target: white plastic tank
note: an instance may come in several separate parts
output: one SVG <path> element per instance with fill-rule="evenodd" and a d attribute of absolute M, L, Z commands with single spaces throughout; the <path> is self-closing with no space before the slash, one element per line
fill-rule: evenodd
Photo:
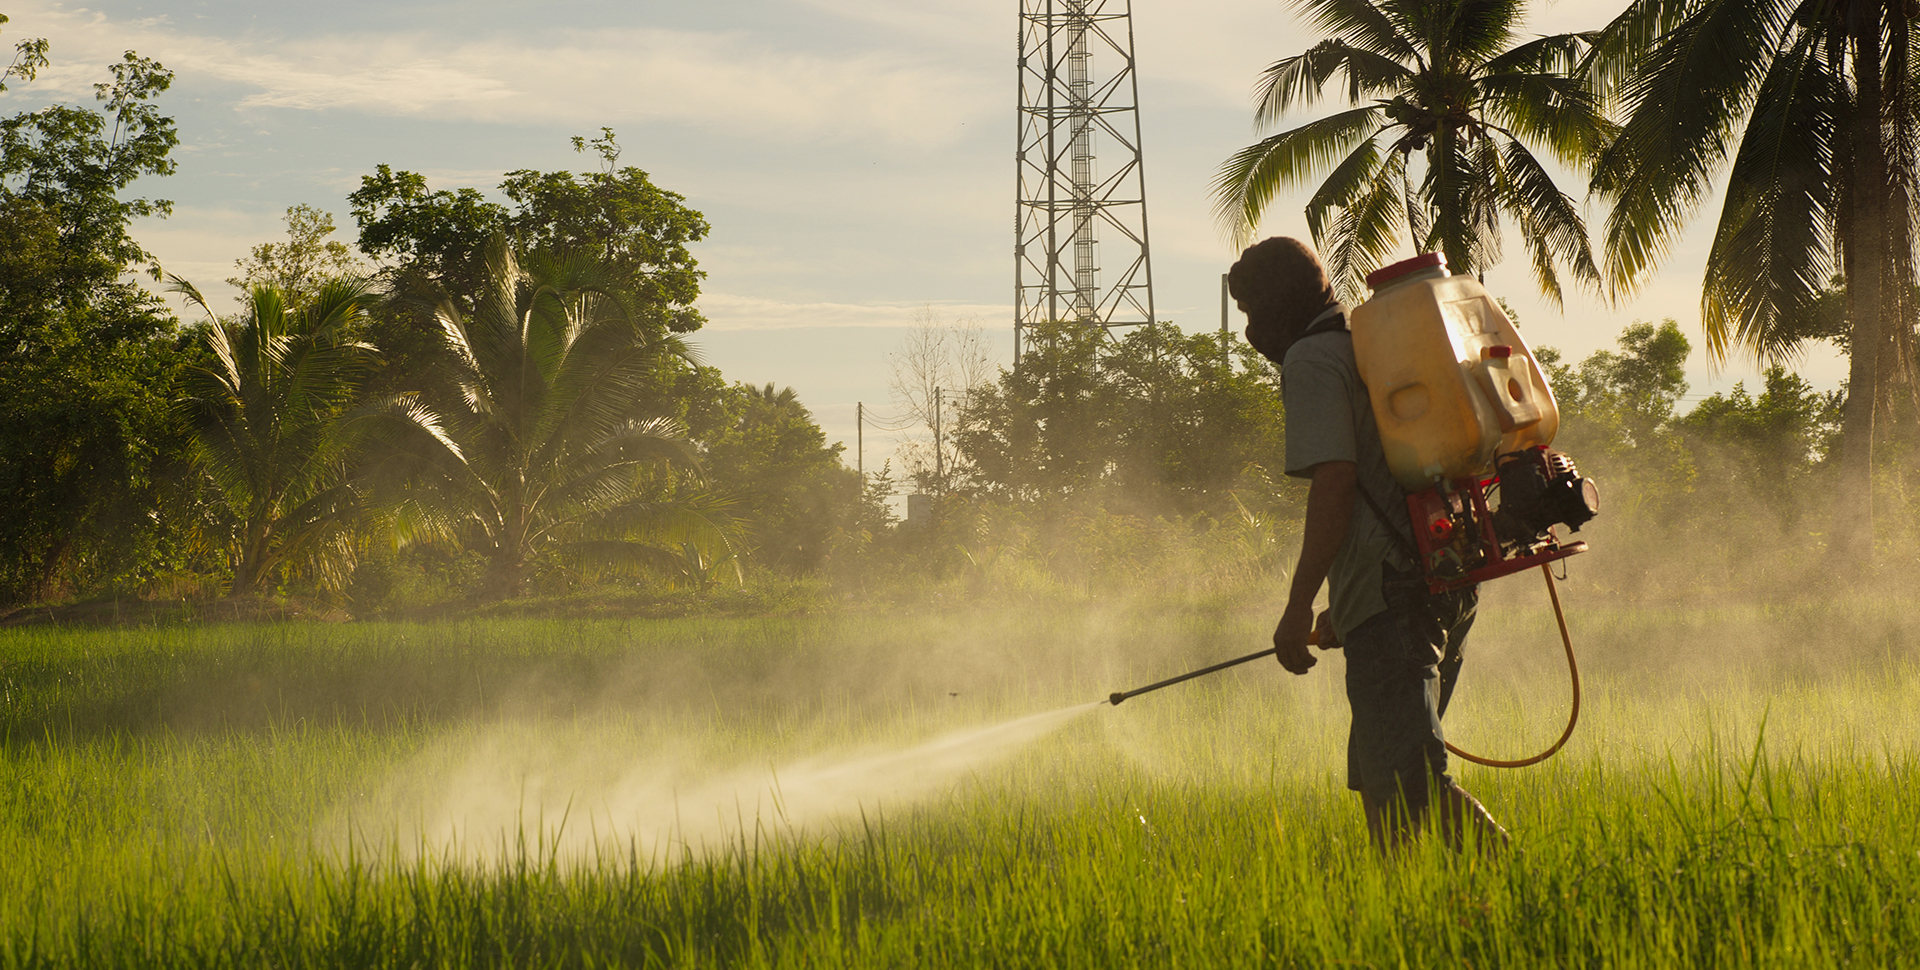
<path fill-rule="evenodd" d="M 1559 423 L 1558 410 L 1541 368 L 1505 313 L 1475 278 L 1448 274 L 1443 254 L 1430 253 L 1382 268 L 1366 278 L 1373 295 L 1351 312 L 1350 321 L 1359 375 L 1367 385 L 1386 458 L 1398 482 L 1410 491 L 1428 488 L 1438 479 L 1448 480 L 1492 473 L 1494 456 L 1552 442 Z"/>

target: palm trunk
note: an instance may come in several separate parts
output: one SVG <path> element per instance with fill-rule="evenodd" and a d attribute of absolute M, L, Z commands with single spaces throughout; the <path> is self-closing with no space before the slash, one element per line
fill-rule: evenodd
<path fill-rule="evenodd" d="M 523 562 L 516 548 L 504 546 L 496 550 L 489 563 L 484 582 L 484 594 L 486 599 L 498 601 L 513 598 L 519 594 L 523 577 Z"/>
<path fill-rule="evenodd" d="M 1886 148 L 1882 134 L 1880 3 L 1854 3 L 1847 23 L 1852 43 L 1855 101 L 1849 127 L 1851 170 L 1848 177 L 1851 231 L 1845 240 L 1848 312 L 1851 326 L 1848 396 L 1843 417 L 1836 516 L 1829 553 L 1836 565 L 1849 569 L 1870 565 L 1874 532 L 1872 475 L 1874 427 L 1880 380 L 1879 355 L 1882 339 L 1887 252 L 1885 219 L 1887 198 Z"/>
<path fill-rule="evenodd" d="M 1473 266 L 1466 228 L 1472 216 L 1468 208 L 1466 187 L 1457 184 L 1458 154 L 1465 149 L 1458 130 L 1443 124 L 1434 134 L 1429 156 L 1429 166 L 1433 173 L 1435 189 L 1433 196 L 1439 247 L 1444 254 L 1450 271 L 1455 274 L 1478 273 L 1483 267 Z"/>
<path fill-rule="evenodd" d="M 235 596 L 256 592 L 266 573 L 265 564 L 270 546 L 268 531 L 262 523 L 263 513 L 256 513 L 242 528 L 240 549 L 229 594 Z"/>
<path fill-rule="evenodd" d="M 495 549 L 490 560 L 485 581 L 485 594 L 489 599 L 500 600 L 510 599 L 519 595 L 524 581 L 525 565 L 526 534 L 528 526 L 528 511 L 525 504 L 525 476 L 521 474 L 509 484 L 504 497 L 505 513 Z"/>

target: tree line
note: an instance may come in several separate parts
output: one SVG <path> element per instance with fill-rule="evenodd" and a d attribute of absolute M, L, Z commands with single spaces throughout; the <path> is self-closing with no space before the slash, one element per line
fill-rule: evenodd
<path fill-rule="evenodd" d="M 176 127 L 156 106 L 173 74 L 129 52 L 87 106 L 57 105 L 0 119 L 0 496 L 0 603 L 130 592 L 315 593 L 370 611 L 403 599 L 515 596 L 611 581 L 707 590 L 754 576 L 818 577 L 869 590 L 951 582 L 1032 591 L 1177 585 L 1227 591 L 1283 568 L 1301 494 L 1281 473 L 1283 415 L 1274 368 L 1237 339 L 1157 324 L 1112 334 L 1068 321 L 1044 325 L 1017 369 L 926 360 L 898 382 L 909 415 L 944 406 L 940 439 L 862 480 L 789 389 L 732 384 L 691 350 L 702 274 L 688 247 L 711 231 L 702 214 L 623 160 L 612 130 L 573 141 L 588 171 L 509 171 L 495 193 L 431 188 L 420 174 L 381 164 L 346 198 L 357 235 L 350 247 L 319 208 L 290 208 L 285 239 L 257 245 L 236 267 L 239 309 L 211 306 L 193 281 L 167 277 L 131 235 L 132 219 L 169 212 L 166 200 L 129 197 L 136 180 L 172 173 Z M 1738 4 L 1641 0 L 1603 31 L 1519 41 L 1520 3 L 1309 0 L 1303 8 L 1334 37 L 1266 72 L 1260 118 L 1274 122 L 1337 86 L 1353 107 L 1264 140 L 1229 160 L 1217 185 L 1223 219 L 1246 232 L 1279 190 L 1320 178 L 1306 212 L 1316 242 L 1351 298 L 1363 273 L 1402 245 L 1443 251 L 1460 272 L 1496 265 L 1503 224 L 1517 229 L 1539 286 L 1557 300 L 1567 284 L 1618 295 L 1644 279 L 1726 158 L 1732 182 L 1702 300 L 1709 351 L 1760 355 L 1764 384 L 1683 406 L 1688 339 L 1672 321 L 1629 326 L 1616 348 L 1574 362 L 1540 348 L 1566 419 L 1561 443 L 1608 487 L 1610 542 L 1724 551 L 1728 563 L 1810 549 L 1902 548 L 1915 508 L 1911 281 L 1900 191 L 1865 226 L 1855 131 L 1867 111 L 1894 149 L 1905 142 L 1904 17 L 1892 4 L 1763 4 L 1731 61 L 1696 64 L 1681 55 Z M 1811 340 L 1831 340 L 1852 354 L 1848 391 L 1819 394 L 1784 366 Z M 1610 220 L 1595 249 L 1573 198 L 1554 185 L 1536 151 L 1589 173 Z M 45 42 L 22 42 L 0 85 L 29 82 L 47 62 Z M 903 488 L 933 496 L 931 517 L 897 525 L 886 499 Z M 1882 58 L 1880 107 L 1856 92 L 1872 51 Z M 1786 115 L 1819 129 L 1791 147 L 1778 135 Z M 978 348 L 979 340 L 934 340 L 926 320 L 915 346 Z M 179 293 L 197 316 L 182 322 L 153 289 Z M 1883 171 L 1904 186 L 1912 158 L 1895 150 Z M 1851 533 L 1864 493 L 1881 526 Z M 1669 110 L 1674 86 L 1693 85 L 1687 114 Z"/>
<path fill-rule="evenodd" d="M 380 165 L 348 199 L 358 230 L 357 253 L 333 238 L 332 217 L 306 205 L 287 212 L 288 238 L 254 247 L 230 282 L 243 291 L 238 312 L 212 306 L 193 281 L 167 276 L 131 235 L 132 219 L 169 212 L 166 200 L 124 197 L 137 178 L 171 174 L 178 130 L 156 104 L 174 75 L 131 51 L 98 89 L 98 107 L 55 105 L 0 120 L 0 366 L 0 496 L 0 603 L 55 599 L 168 584 L 246 594 L 298 591 L 343 597 L 386 571 L 396 556 L 434 556 L 459 590 L 493 599 L 594 578 L 642 575 L 700 589 L 740 573 L 745 563 L 788 573 L 813 570 L 883 513 L 791 390 L 730 384 L 683 341 L 704 322 L 694 307 L 703 275 L 687 247 L 710 231 L 703 215 L 620 159 L 611 130 L 574 146 L 600 163 L 596 171 L 508 172 L 496 203 L 475 189 L 431 190 L 419 174 Z M 4 81 L 27 82 L 47 63 L 44 41 L 23 42 Z M 180 322 L 153 288 L 179 292 L 201 318 Z"/>

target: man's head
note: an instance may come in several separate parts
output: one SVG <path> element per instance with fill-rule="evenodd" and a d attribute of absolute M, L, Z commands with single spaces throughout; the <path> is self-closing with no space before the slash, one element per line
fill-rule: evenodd
<path fill-rule="evenodd" d="M 1312 320 L 1336 301 L 1325 269 L 1313 250 L 1299 240 L 1288 237 L 1271 237 L 1247 248 L 1228 273 L 1229 291 L 1248 318 L 1245 338 L 1260 353 L 1276 364 L 1281 364 L 1289 347 Z"/>

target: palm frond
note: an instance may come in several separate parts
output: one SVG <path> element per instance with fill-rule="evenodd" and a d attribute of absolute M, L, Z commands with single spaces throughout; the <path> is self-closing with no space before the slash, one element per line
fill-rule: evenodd
<path fill-rule="evenodd" d="M 1316 248 L 1327 254 L 1327 269 L 1338 294 L 1345 300 L 1356 303 L 1364 294 L 1364 277 L 1397 250 L 1394 241 L 1410 200 L 1403 197 L 1407 182 L 1405 175 L 1406 156 L 1390 152 L 1361 192 L 1342 208 L 1328 237 L 1315 239 Z"/>
<path fill-rule="evenodd" d="M 1602 31 L 1586 31 L 1542 36 L 1532 41 L 1517 45 L 1485 61 L 1476 73 L 1483 77 L 1495 77 L 1505 74 L 1525 74 L 1542 73 L 1579 78 L 1577 69 L 1602 38 Z"/>
<path fill-rule="evenodd" d="M 1481 107 L 1487 119 L 1520 139 L 1546 147 L 1559 161 L 1570 166 L 1584 166 L 1617 137 L 1619 128 L 1602 114 L 1597 96 L 1580 79 L 1543 73 L 1507 73 L 1480 78 Z"/>
<path fill-rule="evenodd" d="M 1835 140 L 1841 137 L 1835 107 L 1842 102 L 1844 80 L 1835 76 L 1817 35 L 1807 33 L 1775 61 L 1764 82 L 1737 153 L 1703 283 L 1702 318 L 1710 357 L 1724 363 L 1733 347 L 1743 346 L 1767 362 L 1785 362 L 1797 355 L 1802 335 L 1812 329 L 1820 294 L 1835 269 L 1832 244 L 1835 219 Z"/>
<path fill-rule="evenodd" d="M 1365 0 L 1306 0 L 1304 7 L 1310 19 L 1320 29 L 1333 34 L 1357 48 L 1403 62 L 1418 60 L 1418 53 L 1411 39 L 1407 37 L 1382 5 Z"/>
<path fill-rule="evenodd" d="M 1317 240 L 1325 238 L 1329 218 L 1352 203 L 1360 196 L 1371 189 L 1387 154 L 1382 151 L 1377 136 L 1361 142 L 1328 174 L 1305 207 L 1305 215 L 1311 235 Z"/>
<path fill-rule="evenodd" d="M 1501 188 L 1503 209 L 1514 218 L 1531 256 L 1535 281 L 1556 306 L 1562 306 L 1564 298 L 1556 267 L 1564 264 L 1577 281 L 1597 290 L 1601 288 L 1601 278 L 1576 201 L 1556 188 L 1549 173 L 1518 139 L 1509 141 L 1502 147 Z"/>
<path fill-rule="evenodd" d="M 189 305 L 198 306 L 210 319 L 218 317 L 212 311 L 205 298 L 193 283 L 177 275 L 171 273 L 167 275 L 167 291 L 179 294 L 184 298 Z"/>
<path fill-rule="evenodd" d="M 1646 55 L 1684 23 L 1700 6 L 1702 0 L 1635 0 L 1601 31 L 1575 72 L 1589 80 L 1595 90 L 1605 95 L 1623 90 Z"/>
<path fill-rule="evenodd" d="M 1527 0 L 1453 0 L 1449 2 L 1399 3 L 1390 8 L 1404 19 L 1403 33 L 1420 40 L 1428 51 L 1428 62 L 1441 71 L 1462 71 L 1484 62 L 1509 48 L 1513 39 L 1513 27 L 1519 22 Z"/>
<path fill-rule="evenodd" d="M 1614 143 L 1596 161 L 1591 189 L 1611 205 L 1605 229 L 1606 277 L 1609 290 L 1618 294 L 1635 288 L 1665 255 L 1672 239 L 1708 192 L 1735 133 L 1791 24 L 1788 5 L 1781 2 L 1754 3 L 1750 0 L 1702 0 L 1697 9 L 1639 59 L 1625 98 L 1631 113 Z"/>
<path fill-rule="evenodd" d="M 1307 182 L 1313 175 L 1378 132 L 1383 115 L 1377 106 L 1347 110 L 1267 138 L 1232 155 L 1212 182 L 1216 217 L 1236 242 L 1244 242 L 1257 226 L 1262 213 L 1277 193 Z"/>
<path fill-rule="evenodd" d="M 1275 124 L 1289 111 L 1317 103 L 1327 83 L 1336 73 L 1344 71 L 1347 79 L 1345 90 L 1348 101 L 1356 104 L 1367 98 L 1395 91 L 1411 77 L 1411 72 L 1403 65 L 1387 56 L 1354 47 L 1340 40 L 1329 38 L 1302 54 L 1276 62 L 1265 70 L 1255 88 L 1256 102 L 1255 125 L 1262 128 Z"/>

